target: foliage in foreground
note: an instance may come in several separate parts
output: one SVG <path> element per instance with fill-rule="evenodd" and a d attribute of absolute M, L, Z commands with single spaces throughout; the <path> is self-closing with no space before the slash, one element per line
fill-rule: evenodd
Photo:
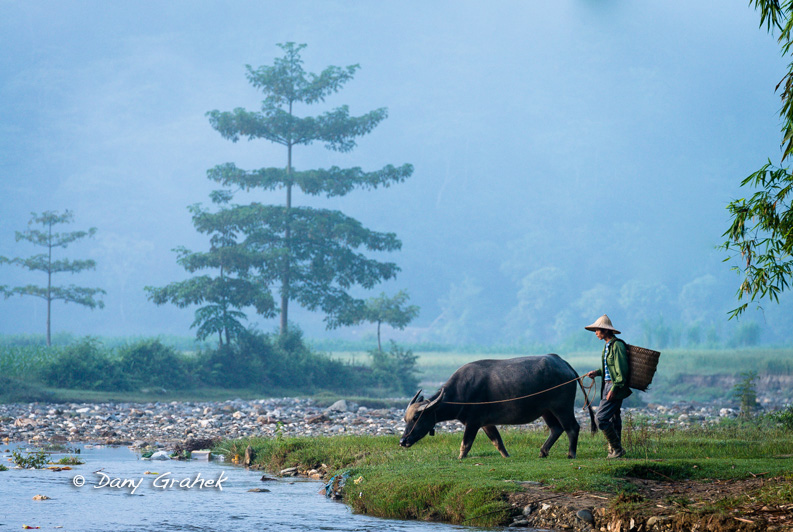
<path fill-rule="evenodd" d="M 397 436 L 380 437 L 358 436 L 314 438 L 252 438 L 225 442 L 219 447 L 229 458 L 244 453 L 248 444 L 255 448 L 258 467 L 276 472 L 294 465 L 305 471 L 327 465 L 327 476 L 348 473 L 345 499 L 356 511 L 382 517 L 422 519 L 481 526 L 506 524 L 510 511 L 506 497 L 521 490 L 520 481 L 535 481 L 564 492 L 583 491 L 630 494 L 636 490 L 630 478 L 696 480 L 752 478 L 760 470 L 770 478 L 789 474 L 789 459 L 784 459 L 793 444 L 793 432 L 763 419 L 687 430 L 665 430 L 640 423 L 629 424 L 624 428 L 629 446 L 628 459 L 614 461 L 605 459 L 605 445 L 602 437 L 581 434 L 577 460 L 567 459 L 564 437 L 558 442 L 547 459 L 538 459 L 538 450 L 548 434 L 543 430 L 508 429 L 501 432 L 512 456 L 505 460 L 480 433 L 468 458 L 456 460 L 461 434 L 439 434 L 433 438 L 426 438 L 410 449 L 399 448 Z M 785 493 L 768 492 L 766 496 L 775 500 L 789 500 Z"/>
<path fill-rule="evenodd" d="M 751 302 L 757 300 L 767 300 L 778 303 L 780 294 L 789 289 L 793 274 L 793 178 L 788 167 L 777 166 L 769 160 L 760 169 L 743 180 L 740 186 L 754 189 L 752 196 L 735 200 L 728 205 L 732 220 L 731 226 L 724 234 L 728 239 L 722 246 L 725 250 L 734 252 L 738 265 L 733 268 L 743 277 L 736 295 L 740 302 L 744 297 Z M 779 31 L 778 41 L 783 55 L 789 55 L 793 44 L 793 4 L 776 0 L 753 0 L 749 3 L 760 10 L 761 26 L 765 25 L 768 32 Z M 781 86 L 782 151 L 781 162 L 793 154 L 793 62 L 788 71 L 777 86 L 777 91 Z M 732 317 L 738 316 L 745 311 L 749 303 L 743 303 L 731 312 Z"/>

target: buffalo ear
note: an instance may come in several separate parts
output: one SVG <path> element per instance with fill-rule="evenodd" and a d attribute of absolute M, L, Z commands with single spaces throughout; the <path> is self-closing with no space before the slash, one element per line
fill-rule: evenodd
<path fill-rule="evenodd" d="M 431 430 L 430 428 L 429 435 L 431 436 L 435 436 L 435 430 L 433 427 Z"/>

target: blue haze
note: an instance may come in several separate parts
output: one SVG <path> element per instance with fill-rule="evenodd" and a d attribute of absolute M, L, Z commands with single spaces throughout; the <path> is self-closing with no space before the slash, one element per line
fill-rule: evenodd
<path fill-rule="evenodd" d="M 309 44 L 303 53 L 306 70 L 316 72 L 328 65 L 362 65 L 354 80 L 324 104 L 297 110 L 310 115 L 346 103 L 356 115 L 385 105 L 390 117 L 346 155 L 327 151 L 319 144 L 296 151 L 294 165 L 300 169 L 338 165 L 375 169 L 387 164 L 413 163 L 416 172 L 405 184 L 331 200 L 297 197 L 296 203 L 338 208 L 376 230 L 396 232 L 403 242 L 402 252 L 383 257 L 401 264 L 400 277 L 363 296 L 406 289 L 423 312 L 407 331 L 387 336 L 448 342 L 560 342 L 606 311 L 630 339 L 663 322 L 706 344 L 708 331 L 724 341 L 746 324 L 758 323 L 762 342 L 788 343 L 793 322 L 793 295 L 732 323 L 725 319 L 739 282 L 717 247 L 728 224 L 727 202 L 744 194 L 738 183 L 769 159 L 779 162 L 779 100 L 773 89 L 787 68 L 774 38 L 758 27 L 760 18 L 745 2 L 465 1 L 66 2 L 0 0 L 0 256 L 30 256 L 35 250 L 14 241 L 14 230 L 23 230 L 31 212 L 71 209 L 77 214 L 72 230 L 97 226 L 97 238 L 68 248 L 66 256 L 95 258 L 97 271 L 55 281 L 106 289 L 105 310 L 55 305 L 53 330 L 96 335 L 191 334 L 192 311 L 149 304 L 142 289 L 186 277 L 171 248 L 204 249 L 207 241 L 193 230 L 186 206 L 208 200 L 207 168 L 230 161 L 245 169 L 286 165 L 283 150 L 264 141 L 229 143 L 210 127 L 204 114 L 211 109 L 257 108 L 261 97 L 244 79 L 244 65 L 270 64 L 281 52 L 274 44 L 289 41 Z M 31 298 L 0 299 L 0 334 L 43 332 L 45 304 Z M 297 311 L 291 314 L 309 336 L 359 337 L 371 334 L 371 326 L 325 332 L 319 315 Z M 0 284 L 41 283 L 41 279 L 9 266 L 0 268 Z M 256 192 L 237 200 L 282 202 L 282 194 Z M 277 323 L 250 314 L 251 321 L 267 332 Z"/>

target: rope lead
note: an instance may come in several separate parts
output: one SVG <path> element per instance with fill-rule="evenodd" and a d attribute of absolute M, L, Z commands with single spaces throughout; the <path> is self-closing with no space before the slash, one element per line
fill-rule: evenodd
<path fill-rule="evenodd" d="M 461 402 L 441 401 L 441 403 L 456 405 L 480 405 L 502 403 L 520 400 L 545 393 L 552 390 L 566 385 L 572 382 L 579 381 L 588 376 L 584 375 L 541 391 L 515 398 L 482 402 Z M 585 404 L 583 408 L 586 409 L 591 403 L 589 399 L 589 393 L 594 385 L 596 380 L 592 379 L 592 384 L 589 385 L 585 393 Z M 584 385 L 581 382 L 582 390 Z"/>

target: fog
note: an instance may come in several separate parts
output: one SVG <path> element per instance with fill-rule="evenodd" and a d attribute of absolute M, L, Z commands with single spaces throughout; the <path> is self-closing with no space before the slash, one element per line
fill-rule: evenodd
<path fill-rule="evenodd" d="M 758 323 L 762 343 L 789 342 L 793 319 L 793 295 L 728 322 L 739 280 L 719 246 L 729 225 L 726 203 L 747 194 L 738 184 L 770 158 L 779 163 L 779 99 L 773 90 L 787 69 L 774 37 L 759 28 L 759 16 L 743 1 L 656 2 L 574 1 L 542 2 L 417 1 L 111 2 L 0 1 L 0 256 L 25 258 L 41 251 L 14 238 L 34 212 L 71 209 L 76 222 L 60 230 L 98 229 L 96 237 L 66 248 L 62 257 L 96 259 L 97 271 L 56 276 L 55 283 L 105 288 L 103 310 L 54 304 L 53 331 L 97 335 L 192 335 L 193 310 L 149 303 L 143 289 L 187 278 L 172 248 L 207 249 L 207 239 L 194 231 L 187 205 L 210 202 L 207 169 L 229 161 L 246 170 L 287 164 L 284 150 L 263 140 L 228 142 L 208 125 L 207 110 L 258 109 L 262 96 L 245 80 L 245 65 L 268 65 L 283 54 L 275 43 L 307 43 L 302 55 L 306 71 L 318 72 L 329 65 L 361 64 L 354 80 L 323 103 L 296 110 L 299 115 L 315 115 L 344 103 L 357 115 L 386 106 L 390 116 L 347 153 L 329 152 L 320 143 L 296 149 L 293 164 L 299 170 L 335 165 L 375 170 L 387 164 L 414 164 L 414 175 L 402 184 L 334 199 L 296 197 L 293 203 L 339 209 L 374 230 L 396 232 L 403 250 L 381 257 L 402 266 L 398 277 L 358 297 L 407 290 L 422 312 L 407 330 L 386 337 L 453 343 L 559 343 L 606 312 L 627 339 L 648 337 L 648 327 L 673 326 L 702 344 L 709 333 L 725 340 L 746 323 Z M 0 334 L 44 333 L 46 308 L 42 300 L 17 297 L 0 301 Z M 321 316 L 293 306 L 289 317 L 311 337 L 357 338 L 373 332 L 371 325 L 325 332 Z M 8 264 L 0 267 L 0 284 L 14 286 L 47 280 Z M 283 203 L 282 192 L 240 194 L 235 201 Z M 261 319 L 251 309 L 247 317 L 261 330 L 272 331 L 278 321 Z"/>

